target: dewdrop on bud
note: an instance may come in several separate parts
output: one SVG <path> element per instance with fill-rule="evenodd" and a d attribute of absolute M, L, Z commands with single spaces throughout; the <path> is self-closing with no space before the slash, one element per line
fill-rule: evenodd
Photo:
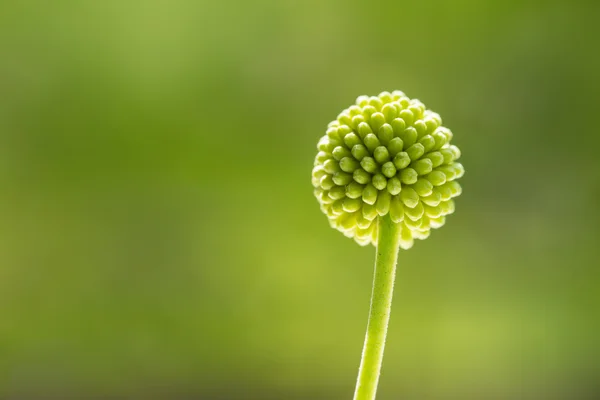
<path fill-rule="evenodd" d="M 460 150 L 451 143 L 453 136 L 450 130 L 442 126 L 442 120 L 438 114 L 429 110 L 418 100 L 408 98 L 402 91 L 383 92 L 377 96 L 358 96 L 355 104 L 342 111 L 328 126 L 323 137 L 319 140 L 311 179 L 315 195 L 323 212 L 327 215 L 330 225 L 362 245 L 377 244 L 377 225 L 380 218 L 389 215 L 392 222 L 401 226 L 400 246 L 405 249 L 411 248 L 415 239 L 426 239 L 432 229 L 439 228 L 445 223 L 445 217 L 455 211 L 454 199 L 463 192 L 457 180 L 465 174 L 462 164 L 457 162 L 461 155 Z"/>

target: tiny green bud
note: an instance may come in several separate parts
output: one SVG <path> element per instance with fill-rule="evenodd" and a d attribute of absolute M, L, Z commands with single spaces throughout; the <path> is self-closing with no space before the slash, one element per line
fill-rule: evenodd
<path fill-rule="evenodd" d="M 363 139 L 367 136 L 366 135 L 373 132 L 370 125 L 369 124 L 365 122 L 361 122 L 358 126 L 357 130 L 360 137 Z"/>
<path fill-rule="evenodd" d="M 339 166 L 339 163 L 337 162 L 333 159 L 328 159 L 323 165 L 324 168 L 327 173 L 332 174 L 341 170 Z"/>
<path fill-rule="evenodd" d="M 433 190 L 433 186 L 427 179 L 419 178 L 412 186 L 412 187 L 417 193 L 421 198 L 426 197 L 432 194 Z"/>
<path fill-rule="evenodd" d="M 393 222 L 397 223 L 401 222 L 404 218 L 404 207 L 398 196 L 393 196 L 390 205 L 390 216 Z"/>
<path fill-rule="evenodd" d="M 335 184 L 341 186 L 347 185 L 348 184 L 352 181 L 352 175 L 342 171 L 340 171 L 334 173 L 332 178 Z"/>
<path fill-rule="evenodd" d="M 406 127 L 406 124 L 404 120 L 400 118 L 395 118 L 391 123 L 391 125 L 394 131 L 394 136 L 399 137 Z"/>
<path fill-rule="evenodd" d="M 373 204 L 365 203 L 362 208 L 363 216 L 367 220 L 371 221 L 377 217 L 377 212 L 374 202 Z"/>
<path fill-rule="evenodd" d="M 432 206 L 436 206 L 441 202 L 442 198 L 441 192 L 435 189 L 434 189 L 430 195 L 428 196 L 422 197 L 422 202 L 427 205 Z"/>
<path fill-rule="evenodd" d="M 349 173 L 353 173 L 358 167 L 359 169 L 359 162 L 355 159 L 351 157 L 343 157 L 340 162 L 339 165 L 342 171 Z"/>
<path fill-rule="evenodd" d="M 394 157 L 393 162 L 397 170 L 401 170 L 405 168 L 410 164 L 411 160 L 407 152 L 400 152 Z"/>
<path fill-rule="evenodd" d="M 408 212 L 409 208 L 405 208 L 405 213 L 404 224 L 413 232 L 419 230 L 421 227 L 422 222 L 420 219 L 414 220 L 409 217 L 408 216 Z"/>
<path fill-rule="evenodd" d="M 400 193 L 400 198 L 406 207 L 412 208 L 415 207 L 418 203 L 420 198 L 416 191 L 410 187 L 404 187 L 402 191 Z"/>
<path fill-rule="evenodd" d="M 372 115 L 371 114 L 371 119 L 370 124 L 374 131 L 375 132 L 377 132 L 380 128 L 386 121 L 384 114 L 381 113 L 381 112 L 377 112 Z"/>
<path fill-rule="evenodd" d="M 445 148 L 440 150 L 440 154 L 442 154 L 444 158 L 444 160 L 443 164 L 449 164 L 453 162 L 454 160 L 454 153 L 451 149 L 447 148 Z"/>
<path fill-rule="evenodd" d="M 379 190 L 382 190 L 386 188 L 387 184 L 387 180 L 385 176 L 379 173 L 376 173 L 372 178 L 372 182 L 373 186 Z"/>
<path fill-rule="evenodd" d="M 384 192 L 380 192 L 376 203 L 376 209 L 379 215 L 382 216 L 388 214 L 390 206 L 391 198 L 391 194 L 386 191 L 382 191 Z"/>
<path fill-rule="evenodd" d="M 362 191 L 363 193 L 364 186 L 356 182 L 350 182 L 345 188 L 345 195 L 350 198 L 354 199 L 359 198 L 362 196 Z"/>
<path fill-rule="evenodd" d="M 324 163 L 330 157 L 329 154 L 323 151 L 319 151 L 316 157 L 315 161 L 315 165 L 319 165 Z"/>
<path fill-rule="evenodd" d="M 428 134 L 430 134 L 434 132 L 439 126 L 439 124 L 436 119 L 431 117 L 432 116 L 428 116 L 424 120 L 427 126 L 427 130 Z"/>
<path fill-rule="evenodd" d="M 312 171 L 312 176 L 320 181 L 320 180 L 322 177 L 322 176 L 326 175 L 326 171 L 324 169 L 323 165 L 318 165 L 314 167 Z"/>
<path fill-rule="evenodd" d="M 409 249 L 413 246 L 414 242 L 411 231 L 408 227 L 404 226 L 401 231 L 400 238 L 400 247 L 403 249 Z"/>
<path fill-rule="evenodd" d="M 453 163 L 452 166 L 455 172 L 455 179 L 461 178 L 464 175 L 465 171 L 463 165 L 460 163 Z"/>
<path fill-rule="evenodd" d="M 384 146 L 379 146 L 373 150 L 373 156 L 378 163 L 382 164 L 390 160 L 390 155 L 388 149 Z"/>
<path fill-rule="evenodd" d="M 445 183 L 446 181 L 446 175 L 442 172 L 435 170 L 429 174 L 427 175 L 427 179 L 435 186 L 439 186 Z"/>
<path fill-rule="evenodd" d="M 415 207 L 411 208 L 406 208 L 405 211 L 405 216 L 409 216 L 407 217 L 414 221 L 419 221 L 425 213 L 425 209 L 422 202 L 419 201 Z"/>
<path fill-rule="evenodd" d="M 444 162 L 444 156 L 439 152 L 431 152 L 425 156 L 427 158 L 431 160 L 433 168 L 435 168 L 443 164 Z"/>
<path fill-rule="evenodd" d="M 415 143 L 416 143 L 418 135 L 417 132 L 414 127 L 410 126 L 409 126 L 398 136 L 403 140 L 405 148 L 409 148 L 411 146 Z"/>
<path fill-rule="evenodd" d="M 441 210 L 442 215 L 447 215 L 452 214 L 455 210 L 455 206 L 453 200 L 448 200 L 450 201 L 445 201 L 440 203 L 439 206 Z"/>
<path fill-rule="evenodd" d="M 344 135 L 340 136 L 339 131 L 339 127 L 331 127 L 327 129 L 326 134 L 326 135 L 329 139 L 340 140 L 344 137 L 342 136 Z"/>
<path fill-rule="evenodd" d="M 379 129 L 378 133 L 378 137 L 381 143 L 385 146 L 387 146 L 390 141 L 394 136 L 394 132 L 392 127 L 388 123 L 384 123 Z"/>
<path fill-rule="evenodd" d="M 393 157 L 397 154 L 403 150 L 403 141 L 399 137 L 395 137 L 390 140 L 390 141 L 387 146 L 388 149 L 391 156 Z"/>
<path fill-rule="evenodd" d="M 362 115 L 355 115 L 352 119 L 352 123 L 351 128 L 352 126 L 353 130 L 357 130 L 359 125 L 362 123 L 365 123 L 365 117 Z"/>
<path fill-rule="evenodd" d="M 432 228 L 438 228 L 444 225 L 445 223 L 445 217 L 443 216 L 441 216 L 437 218 L 430 218 L 430 224 Z"/>
<path fill-rule="evenodd" d="M 414 122 L 413 126 L 417 132 L 417 137 L 420 138 L 421 138 L 427 134 L 427 126 L 423 120 L 418 120 Z"/>
<path fill-rule="evenodd" d="M 400 112 L 399 117 L 403 119 L 407 125 L 412 125 L 415 119 L 413 112 L 407 109 L 405 109 Z"/>
<path fill-rule="evenodd" d="M 435 170 L 441 172 L 446 176 L 446 180 L 448 181 L 452 181 L 455 177 L 456 176 L 456 172 L 454 168 L 451 166 L 442 166 L 444 167 L 439 167 Z"/>
<path fill-rule="evenodd" d="M 323 176 L 320 181 L 320 185 L 323 189 L 328 190 L 329 190 L 335 186 L 335 184 L 332 178 L 332 177 L 333 176 L 328 174 Z"/>
<path fill-rule="evenodd" d="M 378 111 L 377 110 L 376 108 L 372 106 L 367 104 L 368 105 L 363 106 L 362 109 L 363 110 L 363 114 L 368 121 L 370 119 L 372 114 L 373 114 Z"/>
<path fill-rule="evenodd" d="M 338 146 L 333 150 L 332 154 L 335 160 L 339 161 L 343 158 L 346 157 L 351 156 L 351 153 L 346 147 L 342 146 Z"/>
<path fill-rule="evenodd" d="M 377 96 L 385 103 L 389 103 L 393 101 L 393 97 L 391 93 L 387 91 L 383 91 Z"/>
<path fill-rule="evenodd" d="M 346 197 L 343 201 L 343 210 L 349 213 L 355 212 L 359 210 L 360 209 L 362 204 L 362 200 L 356 198 L 354 199 Z"/>
<path fill-rule="evenodd" d="M 452 197 L 452 190 L 450 186 L 451 185 L 444 184 L 437 187 L 437 192 L 439 192 L 441 201 L 447 201 L 451 199 Z"/>
<path fill-rule="evenodd" d="M 347 231 L 350 231 L 356 227 L 356 214 L 354 213 L 350 213 L 346 212 L 346 214 L 341 216 L 339 222 L 343 229 Z"/>
<path fill-rule="evenodd" d="M 397 117 L 398 113 L 397 109 L 392 104 L 388 103 L 389 104 L 385 104 L 382 108 L 382 113 L 384 114 L 386 121 L 390 122 L 394 120 Z"/>
<path fill-rule="evenodd" d="M 393 163 L 389 161 L 385 163 L 384 163 L 382 167 L 381 168 L 382 172 L 387 178 L 391 178 L 395 176 L 396 174 L 396 169 Z"/>
<path fill-rule="evenodd" d="M 401 182 L 397 177 L 393 177 L 388 180 L 387 189 L 389 193 L 395 196 L 401 192 L 402 184 L 401 186 Z"/>
<path fill-rule="evenodd" d="M 363 191 L 362 195 L 362 199 L 365 203 L 373 205 L 376 201 L 377 200 L 378 190 L 371 184 L 367 184 Z"/>
<path fill-rule="evenodd" d="M 432 161 L 428 158 L 424 158 L 411 163 L 411 167 L 415 170 L 417 171 L 418 175 L 426 175 L 430 173 L 433 169 L 433 165 Z"/>
<path fill-rule="evenodd" d="M 431 135 L 427 135 L 422 137 L 419 141 L 423 146 L 425 150 L 425 153 L 427 153 L 434 149 L 435 144 L 435 140 Z"/>
<path fill-rule="evenodd" d="M 442 133 L 442 132 L 437 131 L 432 134 L 433 139 L 434 137 L 435 144 L 433 148 L 435 150 L 440 150 L 448 141 L 447 136 Z"/>
<path fill-rule="evenodd" d="M 344 137 L 343 141 L 346 145 L 348 148 L 352 148 L 354 145 L 361 144 L 361 140 L 355 133 L 351 132 Z"/>
<path fill-rule="evenodd" d="M 383 102 L 380 98 L 375 96 L 371 96 L 369 99 L 369 104 L 378 110 L 382 110 L 381 109 L 383 106 Z"/>
<path fill-rule="evenodd" d="M 415 143 L 406 150 L 406 152 L 409 156 L 412 161 L 417 160 L 421 157 L 422 157 L 425 152 L 424 146 L 420 143 Z"/>
<path fill-rule="evenodd" d="M 399 174 L 399 178 L 401 182 L 407 185 L 413 184 L 417 182 L 418 176 L 417 171 L 411 168 L 406 168 L 402 170 L 401 170 Z"/>
<path fill-rule="evenodd" d="M 360 161 L 365 157 L 370 155 L 370 154 L 366 147 L 362 144 L 357 144 L 352 147 L 351 153 L 354 158 L 359 161 Z"/>
<path fill-rule="evenodd" d="M 364 217 L 363 213 L 358 213 L 357 218 L 357 225 L 359 228 L 364 230 L 365 229 L 369 228 L 371 225 L 372 221 Z"/>
<path fill-rule="evenodd" d="M 368 172 L 371 173 L 377 172 L 376 171 L 378 167 L 378 166 L 374 159 L 370 157 L 364 157 L 361 161 L 360 163 L 363 169 Z"/>
<path fill-rule="evenodd" d="M 454 155 L 454 160 L 458 160 L 460 158 L 461 154 L 460 150 L 456 146 L 453 145 L 449 146 L 449 148 L 453 153 Z"/>
<path fill-rule="evenodd" d="M 365 135 L 364 142 L 365 146 L 367 147 L 370 152 L 372 152 L 381 144 L 377 136 L 372 133 Z"/>
<path fill-rule="evenodd" d="M 442 214 L 442 210 L 440 206 L 441 205 L 435 206 L 433 206 L 425 205 L 425 211 L 429 218 L 436 218 L 441 216 Z"/>
<path fill-rule="evenodd" d="M 371 179 L 371 175 L 363 169 L 359 168 L 354 171 L 353 176 L 354 181 L 355 181 L 360 184 L 365 184 L 369 183 Z"/>
<path fill-rule="evenodd" d="M 343 213 L 343 201 L 341 200 L 336 200 L 331 204 L 331 208 L 334 214 L 335 215 L 339 216 L 340 215 Z"/>
<path fill-rule="evenodd" d="M 343 199 L 345 196 L 346 192 L 345 187 L 341 186 L 333 186 L 329 191 L 329 197 L 334 200 Z"/>

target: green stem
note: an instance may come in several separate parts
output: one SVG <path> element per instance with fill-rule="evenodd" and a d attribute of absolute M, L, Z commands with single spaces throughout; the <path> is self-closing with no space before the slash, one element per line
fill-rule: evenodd
<path fill-rule="evenodd" d="M 378 240 L 371 303 L 367 329 L 355 392 L 353 400 L 371 400 L 375 399 L 382 362 L 393 294 L 393 288 L 400 241 L 400 224 L 394 223 L 387 215 L 379 218 L 378 231 Z"/>

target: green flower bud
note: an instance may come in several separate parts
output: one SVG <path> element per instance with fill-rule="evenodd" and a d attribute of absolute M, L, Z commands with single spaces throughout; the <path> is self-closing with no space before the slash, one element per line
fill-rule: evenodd
<path fill-rule="evenodd" d="M 411 162 L 411 166 L 418 174 L 419 175 L 426 175 L 433 171 L 433 162 L 428 158 L 424 158 L 419 160 L 412 163 Z"/>
<path fill-rule="evenodd" d="M 362 144 L 357 144 L 352 147 L 351 153 L 354 158 L 358 161 L 362 161 L 363 158 L 369 156 L 370 154 L 366 147 Z"/>
<path fill-rule="evenodd" d="M 417 144 L 414 144 L 406 150 L 406 152 L 409 156 L 411 160 L 417 160 L 424 155 L 425 151 L 425 150 L 424 146 L 420 143 L 415 143 Z"/>
<path fill-rule="evenodd" d="M 385 146 L 387 146 L 390 141 L 394 136 L 394 131 L 390 124 L 384 123 L 379 130 L 378 135 L 380 142 Z"/>
<path fill-rule="evenodd" d="M 427 179 L 419 178 L 412 186 L 412 187 L 417 193 L 421 198 L 429 196 L 433 191 L 433 185 Z"/>
<path fill-rule="evenodd" d="M 395 176 L 397 171 L 393 163 L 388 161 L 381 167 L 383 175 L 384 175 L 388 178 L 391 178 Z"/>
<path fill-rule="evenodd" d="M 428 237 L 432 228 L 438 228 L 444 224 L 446 215 L 452 214 L 455 210 L 454 198 L 460 195 L 462 190 L 457 181 L 464 173 L 463 165 L 456 162 L 460 157 L 460 150 L 450 143 L 453 136 L 451 131 L 441 125 L 442 121 L 439 115 L 429 110 L 418 100 L 408 98 L 402 91 L 381 92 L 378 96 L 361 96 L 356 99 L 356 103 L 340 113 L 337 118 L 328 125 L 324 135 L 318 142 L 311 180 L 314 187 L 314 194 L 331 225 L 362 245 L 377 243 L 379 216 L 389 215 L 393 222 L 401 225 L 401 248 L 410 248 L 414 240 Z"/>
<path fill-rule="evenodd" d="M 405 152 L 399 152 L 394 158 L 393 162 L 397 170 L 401 170 L 407 167 L 411 162 L 410 156 Z"/>
<path fill-rule="evenodd" d="M 399 117 L 403 119 L 405 121 L 406 125 L 411 126 L 413 123 L 415 119 L 414 115 L 410 110 L 406 109 L 405 109 L 400 112 Z"/>
<path fill-rule="evenodd" d="M 423 120 L 416 120 L 413 125 L 415 129 L 417 132 L 418 138 L 421 138 L 427 134 L 427 126 Z"/>
<path fill-rule="evenodd" d="M 413 184 L 413 183 L 417 182 L 418 176 L 418 172 L 411 168 L 405 168 L 399 172 L 399 178 L 401 182 L 407 185 Z"/>
<path fill-rule="evenodd" d="M 360 163 L 360 164 L 364 170 L 372 174 L 376 172 L 378 168 L 378 165 L 374 159 L 370 157 L 364 157 Z"/>
<path fill-rule="evenodd" d="M 351 157 L 345 157 L 340 160 L 340 161 L 339 165 L 341 170 L 348 173 L 353 173 L 360 166 L 359 162 L 355 159 Z"/>
<path fill-rule="evenodd" d="M 358 169 L 354 171 L 353 176 L 353 180 L 360 184 L 366 184 L 370 182 L 371 180 L 371 174 L 363 169 Z"/>
<path fill-rule="evenodd" d="M 372 181 L 372 185 L 378 190 L 382 190 L 386 188 L 387 184 L 387 180 L 385 176 L 379 173 L 378 173 L 373 176 Z"/>
<path fill-rule="evenodd" d="M 341 186 L 334 186 L 329 192 L 329 197 L 334 200 L 342 199 L 346 196 L 346 191 L 345 187 Z"/>
<path fill-rule="evenodd" d="M 345 195 L 350 198 L 354 199 L 362 197 L 362 194 L 364 189 L 364 185 L 362 185 L 356 182 L 350 182 L 345 188 Z"/>
<path fill-rule="evenodd" d="M 364 142 L 365 145 L 372 154 L 376 148 L 381 144 L 377 136 L 372 133 L 365 135 Z"/>
<path fill-rule="evenodd" d="M 393 157 L 397 154 L 403 150 L 403 140 L 398 137 L 393 137 L 395 138 L 391 139 L 387 146 L 388 149 L 391 156 Z"/>
<path fill-rule="evenodd" d="M 383 164 L 390 160 L 390 156 L 389 151 L 386 146 L 378 146 L 378 147 L 374 149 L 373 154 L 374 159 L 376 160 L 379 165 Z"/>
<path fill-rule="evenodd" d="M 385 124 L 386 120 L 384 115 L 380 112 L 375 112 L 377 113 L 372 114 L 370 124 L 373 129 L 374 132 L 376 132 Z"/>
<path fill-rule="evenodd" d="M 375 204 L 375 203 L 377 199 L 378 191 L 372 184 L 368 184 L 363 191 L 362 198 L 362 200 L 366 203 L 371 205 Z"/>
<path fill-rule="evenodd" d="M 418 142 L 422 144 L 426 153 L 428 153 L 434 149 L 435 145 L 435 140 L 432 136 L 428 135 L 421 137 Z"/>
<path fill-rule="evenodd" d="M 340 161 L 342 158 L 351 156 L 350 152 L 346 147 L 342 146 L 338 146 L 333 150 L 332 154 L 334 159 L 338 161 Z"/>
<path fill-rule="evenodd" d="M 368 133 L 373 133 L 373 131 L 370 125 L 365 122 L 361 122 L 358 126 L 357 132 L 362 139 L 364 139 Z"/>
<path fill-rule="evenodd" d="M 388 180 L 387 189 L 389 193 L 395 196 L 395 195 L 399 194 L 402 188 L 401 182 L 397 177 L 393 177 Z"/>
<path fill-rule="evenodd" d="M 417 140 L 418 134 L 415 128 L 411 126 L 409 126 L 398 136 L 403 140 L 405 149 L 406 148 L 408 148 L 414 144 Z"/>
<path fill-rule="evenodd" d="M 395 137 L 399 137 L 404 131 L 406 127 L 406 124 L 404 120 L 400 118 L 395 118 L 391 123 L 392 129 L 393 127 L 394 135 Z"/>

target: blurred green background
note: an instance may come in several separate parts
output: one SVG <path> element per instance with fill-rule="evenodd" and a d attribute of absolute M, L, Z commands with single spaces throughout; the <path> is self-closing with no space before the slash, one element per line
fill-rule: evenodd
<path fill-rule="evenodd" d="M 0 8 L 0 399 L 76 398 L 151 399 L 351 399 L 368 313 L 374 248 L 362 248 L 329 227 L 312 194 L 310 176 L 317 142 L 329 122 L 359 95 L 401 89 L 441 114 L 462 152 L 466 173 L 456 212 L 442 229 L 401 256 L 379 399 L 451 399 L 597 399 L 600 394 L 600 171 L 598 118 L 600 102 L 600 3 L 596 1 L 276 1 L 141 1 L 6 1 Z"/>

